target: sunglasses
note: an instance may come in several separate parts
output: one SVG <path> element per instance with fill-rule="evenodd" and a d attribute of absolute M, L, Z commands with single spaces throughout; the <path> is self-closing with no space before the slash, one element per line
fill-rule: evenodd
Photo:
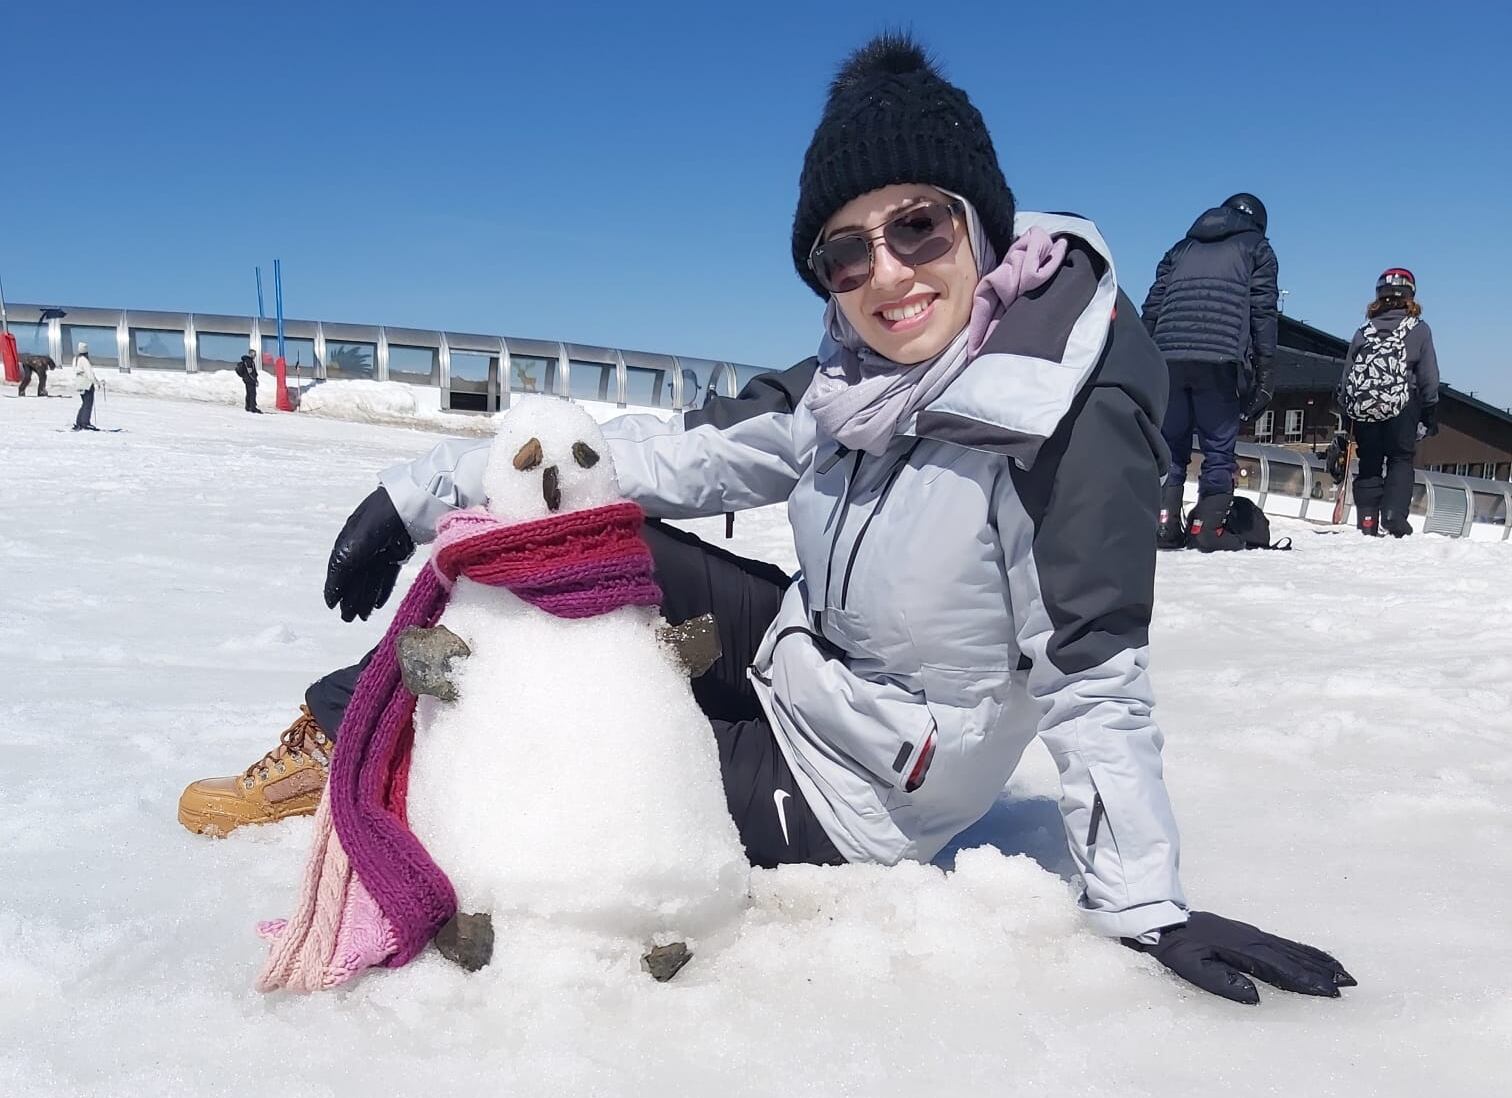
<path fill-rule="evenodd" d="M 870 279 L 874 262 L 875 234 L 880 231 L 883 243 L 901 263 L 914 268 L 947 256 L 955 245 L 956 215 L 965 212 L 959 203 L 930 201 L 910 208 L 894 217 L 878 229 L 865 233 L 846 233 L 821 242 L 810 252 L 808 264 L 819 283 L 831 294 L 848 293 L 861 287 Z"/>

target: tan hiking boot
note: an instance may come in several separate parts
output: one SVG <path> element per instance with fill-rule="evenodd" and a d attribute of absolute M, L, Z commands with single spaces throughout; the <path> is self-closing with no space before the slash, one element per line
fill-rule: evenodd
<path fill-rule="evenodd" d="M 239 776 L 203 779 L 190 784 L 180 797 L 178 820 L 193 833 L 224 836 L 242 825 L 274 822 L 288 817 L 315 814 L 325 784 L 333 745 L 305 705 L 301 707 L 301 714 L 281 736 L 279 744 Z"/>

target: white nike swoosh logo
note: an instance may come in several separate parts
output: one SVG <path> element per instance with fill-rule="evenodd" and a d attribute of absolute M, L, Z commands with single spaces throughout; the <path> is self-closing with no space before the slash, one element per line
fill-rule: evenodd
<path fill-rule="evenodd" d="M 776 790 L 773 795 L 785 844 L 791 846 L 788 832 L 788 828 L 785 813 L 784 799 L 791 796 L 789 792 L 782 790 Z"/>

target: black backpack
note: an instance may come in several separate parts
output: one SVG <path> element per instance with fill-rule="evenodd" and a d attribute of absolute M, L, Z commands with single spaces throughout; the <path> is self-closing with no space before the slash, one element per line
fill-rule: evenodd
<path fill-rule="evenodd" d="M 1194 508 L 1190 518 L 1189 534 L 1193 543 L 1202 552 L 1247 550 L 1252 549 L 1291 550 L 1291 539 L 1284 538 L 1273 544 L 1267 516 L 1249 499 L 1226 493 L 1203 498 Z"/>

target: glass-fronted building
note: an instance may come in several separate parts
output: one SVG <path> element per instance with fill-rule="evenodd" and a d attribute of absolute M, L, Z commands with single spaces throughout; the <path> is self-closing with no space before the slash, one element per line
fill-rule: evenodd
<path fill-rule="evenodd" d="M 541 394 L 634 407 L 680 410 L 699 407 L 711 395 L 732 396 L 763 367 L 718 360 L 511 336 L 293 319 L 284 320 L 284 359 L 291 380 L 323 381 L 329 379 L 390 381 L 439 390 L 441 408 L 456 412 L 491 413 L 507 407 L 513 395 Z M 67 306 L 47 309 L 36 305 L 9 305 L 10 327 L 22 352 L 45 354 L 66 365 L 81 342 L 87 342 L 95 368 L 197 372 L 232 369 L 250 347 L 267 356 L 277 351 L 274 321 L 258 317 Z"/>

